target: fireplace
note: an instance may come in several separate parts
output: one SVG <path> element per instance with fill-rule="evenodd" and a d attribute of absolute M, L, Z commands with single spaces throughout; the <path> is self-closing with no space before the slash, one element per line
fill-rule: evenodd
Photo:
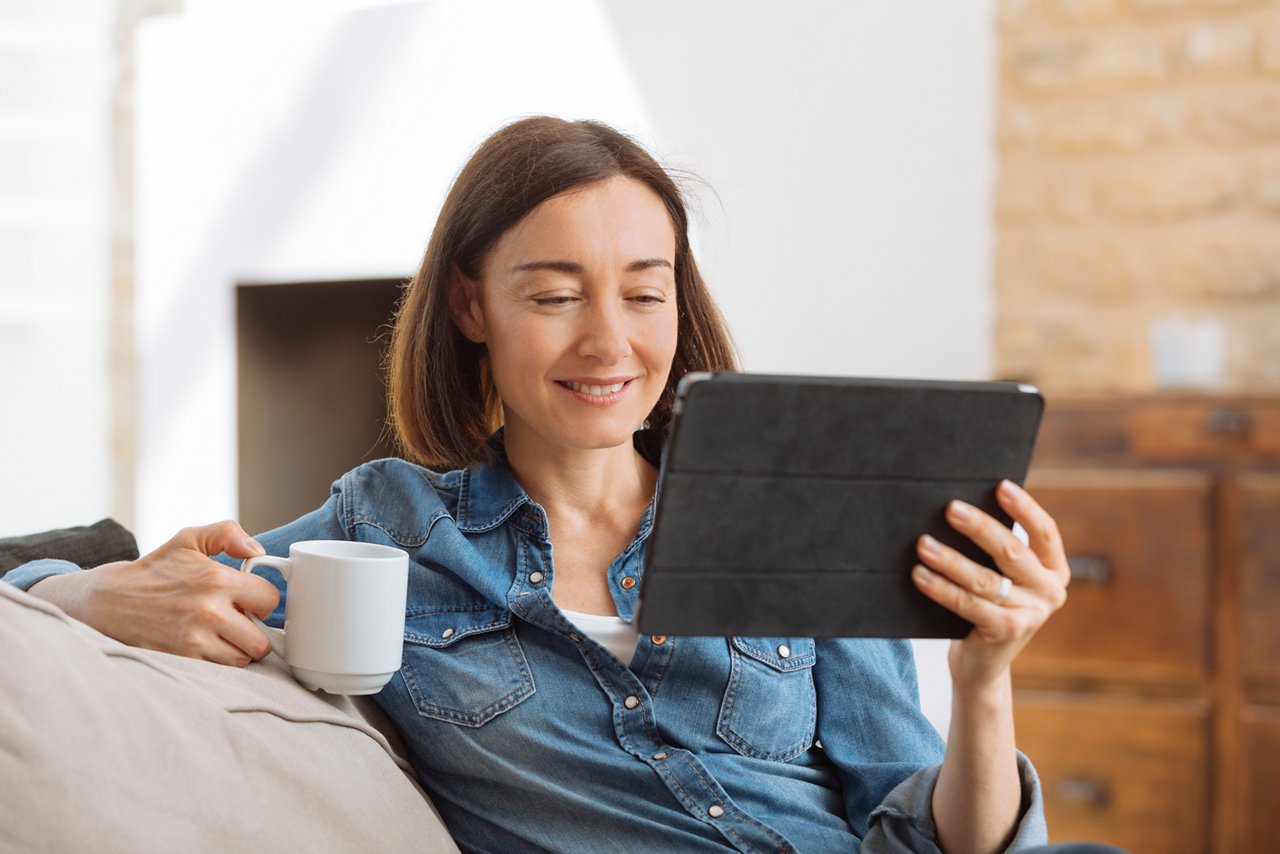
<path fill-rule="evenodd" d="M 403 278 L 278 284 L 238 284 L 235 290 L 239 520 L 247 531 L 260 532 L 276 527 L 320 506 L 329 495 L 331 483 L 343 473 L 365 461 L 396 454 L 388 425 L 383 361 L 390 338 L 390 323 Z"/>

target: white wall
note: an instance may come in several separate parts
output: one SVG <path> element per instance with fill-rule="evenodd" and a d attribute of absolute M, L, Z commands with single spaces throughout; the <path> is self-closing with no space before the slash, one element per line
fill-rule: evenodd
<path fill-rule="evenodd" d="M 407 274 L 414 268 L 448 182 L 474 143 L 512 117 L 538 112 L 603 118 L 637 134 L 673 164 L 701 175 L 699 258 L 734 327 L 750 370 L 979 377 L 990 372 L 989 210 L 991 82 L 988 4 L 813 2 L 788 11 L 761 0 L 688 3 L 570 0 L 552 5 L 513 2 L 407 4 L 341 14 L 272 18 L 258 11 L 227 13 L 205 2 L 184 17 L 152 20 L 140 35 L 138 87 L 138 282 L 142 410 L 139 533 L 150 541 L 185 523 L 234 513 L 231 286 L 236 279 L 295 279 Z"/>
<path fill-rule="evenodd" d="M 108 350 L 110 131 L 109 114 L 112 4 L 97 0 L 43 0 L 39 3 L 0 3 L 0 536 L 89 523 L 110 514 L 110 410 L 108 394 Z"/>
<path fill-rule="evenodd" d="M 613 0 L 608 4 L 664 149 L 706 179 L 715 193 L 703 206 L 709 220 L 700 255 L 752 370 L 816 373 L 984 378 L 991 371 L 992 307 L 988 268 L 994 61 L 990 3 L 873 0 L 794 3 L 662 0 L 642 4 Z"/>
<path fill-rule="evenodd" d="M 192 3 L 187 16 L 152 21 L 140 34 L 138 64 L 138 357 L 141 366 L 137 530 L 145 549 L 181 526 L 235 515 L 234 364 L 231 289 L 236 279 L 279 280 L 407 274 L 415 267 L 448 182 L 471 148 L 490 131 L 514 117 L 540 112 L 603 119 L 639 135 L 672 165 L 700 174 L 710 186 L 700 191 L 699 259 L 735 330 L 749 369 L 792 372 L 981 377 L 990 373 L 991 305 L 988 268 L 993 46 L 990 2 L 829 2 L 565 0 L 557 4 L 441 2 L 390 6 L 340 14 L 272 17 L 272 4 Z M 935 643 L 922 658 L 926 708 L 939 724 L 946 718 L 945 666 Z"/>

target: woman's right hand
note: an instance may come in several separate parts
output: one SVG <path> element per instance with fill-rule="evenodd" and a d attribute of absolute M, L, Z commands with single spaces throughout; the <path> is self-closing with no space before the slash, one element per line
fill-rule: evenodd
<path fill-rule="evenodd" d="M 232 557 L 249 558 L 265 552 L 234 520 L 184 530 L 160 547 L 135 561 L 111 563 L 88 571 L 53 576 L 34 585 L 28 592 L 55 604 L 71 616 L 126 644 L 237 666 L 265 657 L 272 648 L 266 634 L 246 616 L 246 611 L 265 619 L 277 606 L 280 592 L 263 578 L 226 567 L 210 558 L 224 551 Z"/>

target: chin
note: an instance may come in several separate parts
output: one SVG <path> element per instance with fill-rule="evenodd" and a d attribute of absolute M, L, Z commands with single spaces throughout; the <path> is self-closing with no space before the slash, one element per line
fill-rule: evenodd
<path fill-rule="evenodd" d="M 626 407 L 626 411 L 611 411 L 539 413 L 544 417 L 534 420 L 522 419 L 511 411 L 507 412 L 507 431 L 515 429 L 536 443 L 548 448 L 560 448 L 584 451 L 613 449 L 622 446 L 631 447 L 634 434 L 648 415 L 652 407 L 641 413 L 637 411 L 640 407 Z"/>
<path fill-rule="evenodd" d="M 625 432 L 596 433 L 584 438 L 577 446 L 583 449 L 600 450 L 614 448 L 625 445 L 629 447 L 632 443 L 633 429 Z"/>
<path fill-rule="evenodd" d="M 585 450 L 609 449 L 624 445 L 630 446 L 634 432 L 644 418 L 638 418 L 634 424 L 602 425 L 579 425 L 578 429 L 566 430 L 565 438 L 568 445 Z"/>

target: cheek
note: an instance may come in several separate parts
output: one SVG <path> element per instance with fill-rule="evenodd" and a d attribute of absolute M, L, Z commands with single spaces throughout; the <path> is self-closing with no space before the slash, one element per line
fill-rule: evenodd
<path fill-rule="evenodd" d="M 505 399 L 509 391 L 522 386 L 518 375 L 528 359 L 521 358 L 523 343 L 515 337 L 515 330 L 505 324 L 490 322 L 487 329 L 487 345 L 489 356 L 491 377 L 500 397 Z"/>
<path fill-rule="evenodd" d="M 550 325 L 523 322 L 518 318 L 501 318 L 489 327 L 489 350 L 494 382 L 500 393 L 505 390 L 516 392 L 528 385 L 527 376 L 543 374 L 556 360 L 563 343 L 557 329 Z"/>
<path fill-rule="evenodd" d="M 674 313 L 655 331 L 651 338 L 653 354 L 656 360 L 661 362 L 665 370 L 669 369 L 676 353 L 679 338 L 678 320 Z"/>

